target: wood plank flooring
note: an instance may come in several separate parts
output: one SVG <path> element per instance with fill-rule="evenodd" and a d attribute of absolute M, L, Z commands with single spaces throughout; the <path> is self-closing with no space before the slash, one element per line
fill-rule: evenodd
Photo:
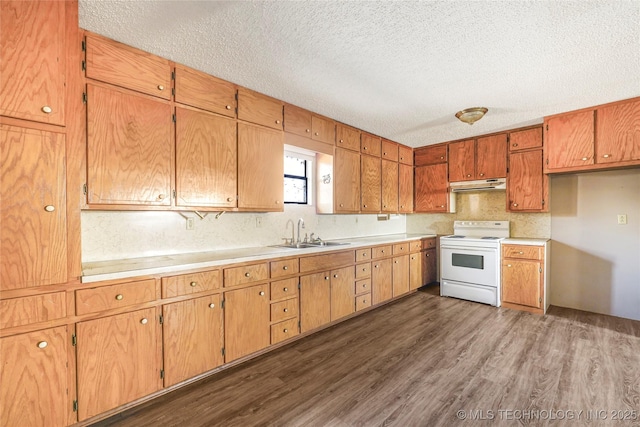
<path fill-rule="evenodd" d="M 432 287 L 303 339 L 292 344 L 105 420 L 94 426 L 248 426 L 267 425 L 290 426 L 371 426 L 532 425 L 536 426 L 589 425 L 640 426 L 640 322 L 573 310 L 552 307 L 546 317 L 438 296 L 438 287 Z M 616 421 L 611 418 L 625 415 L 631 419 Z M 457 411 L 463 411 L 468 419 L 462 420 Z"/>

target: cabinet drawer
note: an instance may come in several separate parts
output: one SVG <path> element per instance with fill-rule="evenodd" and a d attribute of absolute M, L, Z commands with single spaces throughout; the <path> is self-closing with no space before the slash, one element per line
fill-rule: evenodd
<path fill-rule="evenodd" d="M 359 311 L 366 308 L 371 306 L 371 293 L 367 293 L 362 295 L 356 296 L 355 301 L 356 311 Z"/>
<path fill-rule="evenodd" d="M 354 255 L 355 251 L 346 251 L 344 252 L 330 253 L 325 255 L 321 255 L 305 257 L 300 259 L 300 272 L 306 273 L 307 272 L 322 270 L 329 270 L 354 264 L 355 259 Z"/>
<path fill-rule="evenodd" d="M 422 249 L 426 249 L 435 248 L 436 246 L 436 239 L 434 238 L 429 238 L 427 239 L 423 239 L 422 242 Z"/>
<path fill-rule="evenodd" d="M 366 261 L 371 259 L 371 248 L 367 248 L 365 249 L 360 249 L 356 250 L 356 262 Z"/>
<path fill-rule="evenodd" d="M 364 278 L 366 277 L 370 277 L 371 271 L 371 263 L 362 263 L 364 264 L 360 264 L 356 265 L 355 276 L 356 279 Z"/>
<path fill-rule="evenodd" d="M 299 258 L 291 259 L 270 262 L 270 268 L 271 278 L 275 278 L 287 276 L 299 273 Z"/>
<path fill-rule="evenodd" d="M 262 263 L 258 264 L 255 264 L 238 267 L 224 269 L 224 286 L 226 287 L 235 286 L 258 281 L 264 281 L 268 280 L 269 270 L 267 263 Z"/>
<path fill-rule="evenodd" d="M 214 290 L 221 288 L 221 283 L 220 270 L 209 271 L 162 278 L 162 297 L 167 298 Z"/>
<path fill-rule="evenodd" d="M 413 150 L 409 147 L 401 145 L 398 146 L 399 154 L 399 160 L 398 158 L 399 163 L 400 163 L 412 166 L 413 164 Z"/>
<path fill-rule="evenodd" d="M 371 292 L 371 282 L 368 278 L 364 280 L 359 280 L 355 282 L 355 294 L 357 295 Z"/>
<path fill-rule="evenodd" d="M 66 317 L 66 301 L 65 292 L 54 293 L 17 298 L 0 301 L 0 329 L 13 327 L 53 320 Z"/>
<path fill-rule="evenodd" d="M 418 241 L 420 240 L 416 241 L 409 242 L 410 250 L 410 252 L 417 252 L 421 251 L 423 246 L 422 241 Z"/>
<path fill-rule="evenodd" d="M 388 246 L 384 246 L 376 247 L 372 248 L 372 259 L 375 259 L 387 257 L 392 255 L 392 246 L 390 245 Z"/>
<path fill-rule="evenodd" d="M 238 119 L 280 130 L 283 130 L 283 110 L 284 104 L 278 100 L 244 88 L 238 88 L 238 112 L 237 117 Z"/>
<path fill-rule="evenodd" d="M 151 301 L 156 300 L 156 284 L 154 279 L 140 281 L 89 289 L 76 290 L 76 314 L 79 315 L 119 308 Z"/>
<path fill-rule="evenodd" d="M 298 314 L 298 298 L 292 298 L 294 299 L 285 300 L 280 302 L 272 303 L 271 306 L 271 322 L 278 322 L 293 317 L 297 318 Z"/>
<path fill-rule="evenodd" d="M 271 296 L 271 300 L 275 301 L 288 298 L 297 297 L 298 295 L 298 285 L 299 279 L 296 277 L 293 278 L 272 282 L 270 286 Z"/>
<path fill-rule="evenodd" d="M 539 246 L 513 245 L 503 245 L 502 250 L 502 254 L 503 258 L 511 258 L 526 259 L 541 260 L 543 257 L 543 247 Z"/>
<path fill-rule="evenodd" d="M 298 335 L 299 332 L 298 327 L 298 321 L 297 317 L 292 319 L 288 320 L 275 324 L 271 326 L 271 343 L 272 345 Z"/>
<path fill-rule="evenodd" d="M 236 86 L 232 83 L 217 78 L 202 72 L 180 65 L 176 65 L 175 72 L 175 101 L 184 104 L 203 109 L 212 112 L 231 117 L 236 117 Z"/>
<path fill-rule="evenodd" d="M 409 242 L 406 242 L 402 243 L 393 245 L 393 252 L 392 250 L 393 255 L 404 254 L 409 252 L 410 248 L 410 244 Z"/>

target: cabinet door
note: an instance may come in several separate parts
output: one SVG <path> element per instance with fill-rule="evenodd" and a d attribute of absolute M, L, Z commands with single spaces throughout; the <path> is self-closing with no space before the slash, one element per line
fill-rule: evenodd
<path fill-rule="evenodd" d="M 545 148 L 548 161 L 548 169 L 557 169 L 588 165 L 594 164 L 594 111 L 585 111 L 576 113 L 563 115 L 550 118 L 545 121 Z"/>
<path fill-rule="evenodd" d="M 88 203 L 93 204 L 121 204 L 170 206 L 171 182 L 173 154 L 174 149 L 172 139 L 171 109 L 169 103 L 151 98 L 92 85 L 88 85 L 87 118 L 87 137 Z"/>
<path fill-rule="evenodd" d="M 0 339 L 0 383 L 4 386 L 0 387 L 0 426 L 67 426 L 67 413 L 71 406 L 72 396 L 68 394 L 67 366 L 68 362 L 67 352 L 68 334 L 66 325 L 61 327 L 8 337 Z"/>
<path fill-rule="evenodd" d="M 408 293 L 410 289 L 410 262 L 409 255 L 398 256 L 393 258 L 392 276 L 393 286 L 393 297 Z"/>
<path fill-rule="evenodd" d="M 231 117 L 235 117 L 237 104 L 236 97 L 236 86 L 232 83 L 217 78 L 202 72 L 180 65 L 176 65 L 175 70 L 175 101 L 182 104 L 188 105 L 212 112 Z"/>
<path fill-rule="evenodd" d="M 382 194 L 382 212 L 389 213 L 398 213 L 399 187 L 399 174 L 398 163 L 394 161 L 383 160 L 381 161 L 382 175 L 382 184 L 381 188 Z"/>
<path fill-rule="evenodd" d="M 450 143 L 448 148 L 449 154 L 449 159 L 448 163 L 449 171 L 449 181 L 452 182 L 471 180 L 475 180 L 475 140 L 467 140 L 459 142 Z"/>
<path fill-rule="evenodd" d="M 543 174 L 543 167 L 542 150 L 535 150 L 531 151 L 510 153 L 510 167 L 509 178 L 507 186 L 508 206 L 508 210 L 513 211 L 541 211 L 546 209 L 545 200 L 548 182 Z"/>
<path fill-rule="evenodd" d="M 2 80 L 0 87 L 0 115 L 64 126 L 66 57 L 65 46 L 65 2 L 51 1 L 13 1 L 3 0 L 0 5 L 0 73 Z"/>
<path fill-rule="evenodd" d="M 2 167 L 0 173 L 0 221 L 2 229 L 0 244 L 0 291 L 67 282 L 67 240 L 65 174 L 65 142 L 64 135 L 60 134 L 4 125 L 0 125 L 0 163 Z"/>
<path fill-rule="evenodd" d="M 392 141 L 382 139 L 381 144 L 381 158 L 397 162 L 398 158 L 399 151 L 398 144 Z"/>
<path fill-rule="evenodd" d="M 477 139 L 476 145 L 477 149 L 476 164 L 476 178 L 479 179 L 505 178 L 507 171 L 507 134 L 500 134 L 492 136 Z"/>
<path fill-rule="evenodd" d="M 312 118 L 312 139 L 316 140 L 333 145 L 335 142 L 335 122 L 329 119 L 319 117 L 314 115 Z"/>
<path fill-rule="evenodd" d="M 310 111 L 288 104 L 284 105 L 284 131 L 309 138 L 311 137 L 312 115 Z"/>
<path fill-rule="evenodd" d="M 372 285 L 372 300 L 374 305 L 390 299 L 393 297 L 393 283 L 392 281 L 393 267 L 392 259 L 386 259 L 373 261 L 372 275 L 371 279 Z"/>
<path fill-rule="evenodd" d="M 78 406 L 79 421 L 83 420 L 155 392 L 162 387 L 162 380 L 160 376 L 160 336 L 159 323 L 155 307 L 128 313 L 78 323 L 76 328 L 77 334 L 77 360 Z"/>
<path fill-rule="evenodd" d="M 420 252 L 409 254 L 409 289 L 412 290 L 418 289 L 420 287 L 424 284 L 422 280 L 423 279 L 422 272 L 422 255 Z"/>
<path fill-rule="evenodd" d="M 279 130 L 283 130 L 283 102 L 278 100 L 256 92 L 243 88 L 238 88 L 238 119 Z"/>
<path fill-rule="evenodd" d="M 331 321 L 331 280 L 330 271 L 300 277 L 300 312 L 301 332 L 309 331 L 324 325 Z"/>
<path fill-rule="evenodd" d="M 415 212 L 447 212 L 449 207 L 449 198 L 447 176 L 447 163 L 443 163 L 434 165 L 418 167 L 415 168 L 415 194 L 414 198 L 415 208 Z"/>
<path fill-rule="evenodd" d="M 270 345 L 270 310 L 269 287 L 267 283 L 224 293 L 225 304 L 224 315 L 225 345 L 225 363 L 263 349 Z"/>
<path fill-rule="evenodd" d="M 381 209 L 381 162 L 380 158 L 365 155 L 361 155 L 361 167 L 360 171 L 361 183 L 361 212 L 366 213 L 378 213 Z"/>
<path fill-rule="evenodd" d="M 352 213 L 359 212 L 360 208 L 360 154 L 352 151 L 336 148 L 335 155 L 335 178 L 334 182 L 335 200 L 335 209 L 336 213 Z"/>
<path fill-rule="evenodd" d="M 224 343 L 223 324 L 223 312 L 220 302 L 220 295 L 213 295 L 170 304 L 163 306 L 163 333 L 164 367 L 165 372 L 164 385 L 167 387 L 215 368 L 223 364 L 222 348 Z"/>
<path fill-rule="evenodd" d="M 502 269 L 502 301 L 522 305 L 538 308 L 542 307 L 541 295 L 542 283 L 542 271 L 540 261 L 510 260 L 503 260 Z"/>
<path fill-rule="evenodd" d="M 398 187 L 399 199 L 399 207 L 398 211 L 401 213 L 411 213 L 413 210 L 413 167 L 405 164 L 399 164 L 399 169 L 398 173 L 399 177 Z"/>
<path fill-rule="evenodd" d="M 355 289 L 354 285 L 355 277 L 355 271 L 353 266 L 331 271 L 331 321 L 344 317 L 355 312 Z"/>
<path fill-rule="evenodd" d="M 414 166 L 423 166 L 442 163 L 447 163 L 448 156 L 447 155 L 447 144 L 440 144 L 421 148 L 415 150 L 414 155 Z"/>
<path fill-rule="evenodd" d="M 610 163 L 636 160 L 640 160 L 640 101 L 637 101 L 620 103 L 605 107 L 598 108 L 596 114 L 597 119 L 596 128 L 596 154 L 597 158 L 596 163 Z"/>
<path fill-rule="evenodd" d="M 356 151 L 360 151 L 360 130 L 338 123 L 336 126 L 336 146 L 338 147 Z"/>
<path fill-rule="evenodd" d="M 236 207 L 237 183 L 237 159 L 236 120 L 226 118 L 203 112 L 177 107 L 176 112 L 176 202 L 177 206 Z"/>
<path fill-rule="evenodd" d="M 284 173 L 284 152 L 283 133 L 244 123 L 238 123 L 238 207 L 243 208 L 270 211 L 283 211 Z"/>
<path fill-rule="evenodd" d="M 399 144 L 398 148 L 399 152 L 399 160 L 398 158 L 399 163 L 411 166 L 413 165 L 413 151 L 411 147 L 404 146 Z"/>
<path fill-rule="evenodd" d="M 380 137 L 362 132 L 361 135 L 361 153 L 366 154 L 373 156 L 380 157 L 381 155 L 381 139 Z"/>
<path fill-rule="evenodd" d="M 436 249 L 432 248 L 422 252 L 422 284 L 429 284 L 437 281 L 437 268 Z"/>

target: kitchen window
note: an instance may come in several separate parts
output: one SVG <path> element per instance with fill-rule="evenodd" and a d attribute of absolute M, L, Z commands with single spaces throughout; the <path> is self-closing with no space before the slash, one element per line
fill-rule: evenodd
<path fill-rule="evenodd" d="M 311 205 L 312 196 L 313 168 L 313 157 L 302 153 L 291 151 L 285 151 L 284 164 L 284 203 L 289 204 L 300 204 Z"/>

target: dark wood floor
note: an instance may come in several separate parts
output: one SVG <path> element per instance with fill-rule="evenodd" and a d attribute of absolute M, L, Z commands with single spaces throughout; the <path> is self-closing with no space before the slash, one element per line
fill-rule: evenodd
<path fill-rule="evenodd" d="M 353 426 L 548 425 L 593 425 L 640 426 L 640 322 L 555 307 L 545 316 L 541 316 L 438 296 L 438 288 L 430 288 L 306 338 L 249 362 L 216 375 L 101 422 L 99 426 L 244 426 L 267 425 L 290 426 Z M 636 418 L 623 421 L 611 420 L 617 416 Z"/>

